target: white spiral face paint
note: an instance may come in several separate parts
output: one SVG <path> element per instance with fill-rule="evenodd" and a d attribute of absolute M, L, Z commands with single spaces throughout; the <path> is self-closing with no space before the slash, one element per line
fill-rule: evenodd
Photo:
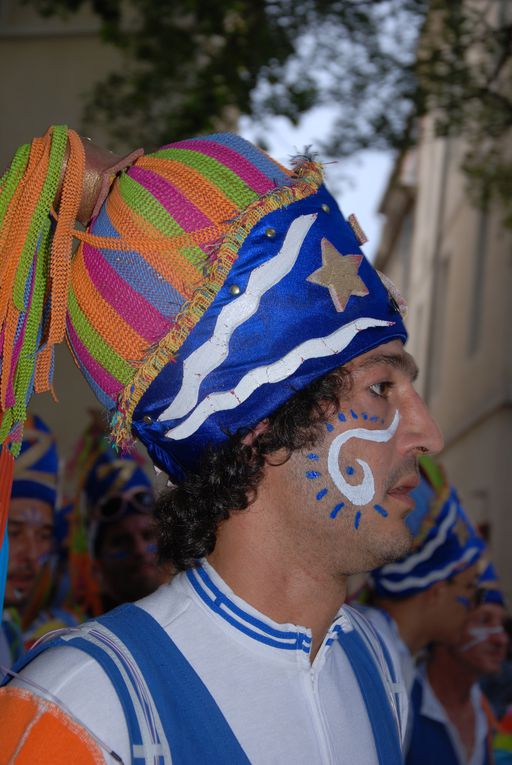
<path fill-rule="evenodd" d="M 364 460 L 356 459 L 363 472 L 363 479 L 359 485 L 350 485 L 341 474 L 339 463 L 340 452 L 343 445 L 352 438 L 377 442 L 387 442 L 394 436 L 401 418 L 397 409 L 389 427 L 384 430 L 376 430 L 360 428 L 356 428 L 346 431 L 335 438 L 330 447 L 328 457 L 328 471 L 334 483 L 341 493 L 355 506 L 367 505 L 374 498 L 375 490 L 373 474 L 368 464 Z"/>

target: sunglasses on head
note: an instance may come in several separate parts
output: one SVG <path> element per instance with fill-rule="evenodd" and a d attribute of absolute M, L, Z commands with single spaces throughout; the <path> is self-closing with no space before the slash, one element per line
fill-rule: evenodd
<path fill-rule="evenodd" d="M 94 519 L 99 522 L 110 522 L 118 520 L 130 513 L 152 514 L 155 502 L 153 493 L 146 489 L 134 488 L 136 489 L 121 493 L 108 495 L 97 503 L 93 512 Z"/>

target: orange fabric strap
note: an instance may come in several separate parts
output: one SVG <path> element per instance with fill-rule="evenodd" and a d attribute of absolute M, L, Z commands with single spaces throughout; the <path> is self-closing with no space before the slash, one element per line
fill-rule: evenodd
<path fill-rule="evenodd" d="M 101 749 L 88 732 L 66 715 L 57 705 L 35 695 L 24 689 L 7 687 L 0 690 L 0 719 L 4 721 L 2 728 L 2 743 L 0 749 L 0 765 L 33 765 L 37 763 L 51 763 L 55 765 L 104 765 L 105 761 Z"/>

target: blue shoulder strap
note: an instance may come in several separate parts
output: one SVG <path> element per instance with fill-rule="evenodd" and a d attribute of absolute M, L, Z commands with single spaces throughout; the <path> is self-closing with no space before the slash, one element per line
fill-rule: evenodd
<path fill-rule="evenodd" d="M 70 632 L 68 636 L 54 639 L 40 645 L 34 653 L 25 658 L 25 664 L 46 648 L 58 645 L 68 645 L 84 651 L 98 661 L 114 685 L 124 711 L 132 748 L 132 765 L 189 765 L 193 763 L 207 763 L 211 765 L 249 765 L 249 760 L 208 689 L 175 644 L 153 617 L 136 605 L 126 604 L 111 612 Z"/>
<path fill-rule="evenodd" d="M 347 632 L 340 630 L 338 634 L 338 639 L 351 665 L 365 703 L 374 739 L 379 765 L 402 765 L 403 759 L 396 721 L 392 712 L 389 699 L 385 689 L 377 663 L 372 658 L 358 630 L 354 629 Z"/>

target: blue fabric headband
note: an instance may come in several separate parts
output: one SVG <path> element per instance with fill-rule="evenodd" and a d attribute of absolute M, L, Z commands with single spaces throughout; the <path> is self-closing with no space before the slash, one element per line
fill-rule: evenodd
<path fill-rule="evenodd" d="M 244 242 L 222 288 L 183 343 L 176 359 L 165 365 L 139 401 L 134 413 L 132 431 L 146 446 L 155 464 L 178 484 L 189 471 L 194 471 L 207 445 L 217 446 L 242 428 L 252 428 L 305 386 L 376 346 L 398 338 L 405 343 L 407 335 L 397 303 L 361 251 L 356 236 L 324 185 L 314 194 L 267 214 L 256 224 Z"/>
<path fill-rule="evenodd" d="M 26 421 L 20 455 L 15 461 L 14 474 L 14 479 L 11 492 L 11 498 L 39 499 L 55 507 L 57 493 L 58 457 L 56 443 L 47 425 L 37 416 L 32 416 Z"/>
<path fill-rule="evenodd" d="M 92 466 L 85 480 L 84 488 L 88 504 L 92 507 L 102 500 L 106 499 L 110 495 L 121 495 L 135 488 L 146 489 L 152 491 L 151 483 L 145 472 L 134 457 L 129 454 L 118 455 L 107 438 L 103 436 L 99 445 L 100 451 L 99 455 Z"/>
<path fill-rule="evenodd" d="M 493 564 L 486 560 L 482 560 L 482 572 L 479 578 L 479 585 L 482 595 L 480 603 L 490 603 L 499 605 L 505 608 L 505 600 L 499 583 L 499 579 Z"/>

